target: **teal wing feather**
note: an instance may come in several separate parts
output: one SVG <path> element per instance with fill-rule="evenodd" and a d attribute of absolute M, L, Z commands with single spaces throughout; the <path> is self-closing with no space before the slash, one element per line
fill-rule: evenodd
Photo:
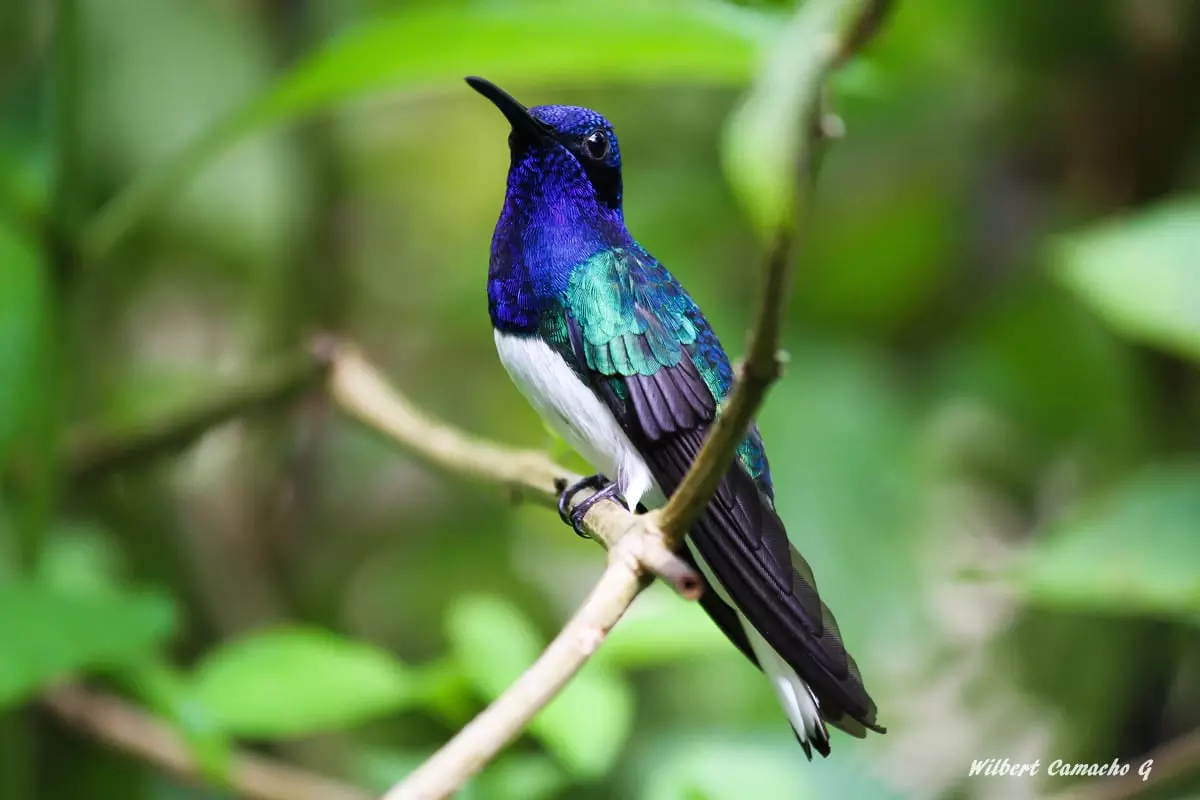
<path fill-rule="evenodd" d="M 574 271 L 564 298 L 565 311 L 578 331 L 579 347 L 591 376 L 604 390 L 619 419 L 631 422 L 652 440 L 677 427 L 687 430 L 712 419 L 731 388 L 732 372 L 729 360 L 706 319 L 686 291 L 658 262 L 640 249 L 614 248 L 597 253 Z M 739 447 L 738 459 L 768 498 L 773 497 L 769 469 L 762 440 L 755 425 Z M 644 422 L 631 405 L 645 409 Z"/>
<path fill-rule="evenodd" d="M 594 388 L 629 435 L 665 494 L 676 490 L 701 448 L 706 434 L 733 382 L 732 368 L 713 331 L 690 297 L 666 270 L 640 248 L 614 248 L 598 253 L 574 270 L 562 299 L 561 311 L 543 332 L 584 380 Z M 877 730 L 875 709 L 853 661 L 845 649 L 833 617 L 818 595 L 810 567 L 790 543 L 783 523 L 775 512 L 766 458 L 758 431 L 752 429 L 738 449 L 738 464 L 728 470 L 711 501 L 689 533 L 689 540 L 737 605 L 735 611 L 714 592 L 705 592 L 700 600 L 719 627 L 753 661 L 754 657 L 737 614 L 743 615 L 818 694 L 823 718 L 859 736 L 869 727 Z M 818 734 L 812 745 L 828 754 L 828 739 Z"/>

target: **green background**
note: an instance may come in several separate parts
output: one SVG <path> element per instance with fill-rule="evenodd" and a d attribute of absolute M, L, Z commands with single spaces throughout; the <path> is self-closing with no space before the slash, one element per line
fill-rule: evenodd
<path fill-rule="evenodd" d="M 728 126 L 743 97 L 800 84 L 787 57 L 814 46 L 785 4 L 327 0 L 16 0 L 0 7 L 0 798 L 220 798 L 231 746 L 251 747 L 378 790 L 410 771 L 528 665 L 600 572 L 603 555 L 544 510 L 435 471 L 343 416 L 317 392 L 212 430 L 181 450 L 112 471 L 73 468 L 71 443 L 90 430 L 124 437 L 273 369 L 324 330 L 348 336 L 415 402 L 468 431 L 566 457 L 508 381 L 494 353 L 483 287 L 490 239 L 504 189 L 507 125 L 460 77 L 481 73 L 528 103 L 587 104 L 608 116 L 621 138 L 629 228 L 689 288 L 733 354 L 742 350 L 762 271 L 754 220 L 770 219 L 787 170 L 773 159 L 795 121 L 774 103 Z M 655 585 L 579 677 L 463 795 L 471 800 L 1017 797 L 1053 795 L 1072 781 L 967 778 L 972 759 L 1134 761 L 1200 723 L 1200 5 L 1180 0 L 902 0 L 877 41 L 837 76 L 834 97 L 848 132 L 830 151 L 799 252 L 784 339 L 791 361 L 760 415 L 784 520 L 813 567 L 890 732 L 860 743 L 835 733 L 832 758 L 806 764 L 766 684 L 695 608 Z M 49 684 L 82 677 L 168 720 L 185 735 L 212 781 L 192 788 L 79 735 L 36 700 Z M 1190 766 L 1159 797 L 1200 793 L 1200 767 Z"/>

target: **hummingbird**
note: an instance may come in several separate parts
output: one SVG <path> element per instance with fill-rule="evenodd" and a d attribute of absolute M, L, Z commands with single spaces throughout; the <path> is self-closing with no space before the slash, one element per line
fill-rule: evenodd
<path fill-rule="evenodd" d="M 685 289 L 629 232 L 624 221 L 621 154 L 610 122 L 592 109 L 558 104 L 528 108 L 485 78 L 467 77 L 468 85 L 493 103 L 510 123 L 510 162 L 503 205 L 492 239 L 488 277 L 488 304 L 498 355 L 510 378 L 546 423 L 598 472 L 563 490 L 558 510 L 580 535 L 582 518 L 594 503 L 611 498 L 633 511 L 662 506 L 689 469 L 734 381 L 730 361 L 712 328 Z M 767 677 L 806 756 L 831 752 L 827 723 L 861 739 L 868 730 L 884 733 L 855 661 L 847 651 L 834 618 L 820 598 L 811 568 L 790 542 L 775 505 L 770 469 L 760 431 L 752 424 L 712 500 L 686 536 L 679 553 L 706 579 L 700 604 L 726 637 Z M 597 491 L 571 509 L 571 499 L 586 487 Z"/>

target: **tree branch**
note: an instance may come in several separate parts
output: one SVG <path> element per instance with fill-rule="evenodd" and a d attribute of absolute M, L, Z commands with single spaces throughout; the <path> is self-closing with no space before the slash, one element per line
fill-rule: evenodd
<path fill-rule="evenodd" d="M 780 232 L 769 254 L 759 313 L 751 336 L 747 359 L 737 367 L 737 378 L 728 398 L 694 462 L 662 511 L 660 524 L 670 546 L 677 545 L 699 516 L 716 491 L 770 386 L 780 376 L 783 362 L 778 349 L 789 280 L 790 249 L 792 231 Z"/>
<path fill-rule="evenodd" d="M 766 260 L 766 272 L 755 325 L 751 333 L 745 360 L 737 366 L 735 383 L 695 461 L 661 513 L 661 527 L 667 534 L 668 546 L 677 545 L 710 500 L 732 461 L 771 385 L 781 376 L 784 358 L 779 349 L 784 314 L 791 283 L 791 265 L 795 258 L 793 244 L 798 227 L 806 221 L 827 140 L 833 138 L 824 116 L 824 85 L 830 74 L 862 48 L 881 27 L 893 4 L 893 0 L 846 0 L 843 15 L 831 14 L 833 21 L 843 17 L 842 28 L 829 32 L 833 39 L 828 48 L 814 48 L 816 90 L 807 106 L 801 109 L 802 134 L 794 157 L 797 179 L 793 197 L 795 214 L 775 231 Z"/>
<path fill-rule="evenodd" d="M 449 797 L 461 788 L 466 779 L 478 772 L 498 754 L 564 687 L 596 650 L 642 589 L 648 584 L 632 544 L 639 538 L 630 534 L 609 551 L 608 565 L 597 584 L 560 633 L 529 669 L 493 703 L 462 729 L 432 757 L 386 794 L 384 800 L 421 800 Z"/>
<path fill-rule="evenodd" d="M 327 342 L 322 345 L 330 354 L 329 390 L 340 408 L 385 435 L 407 452 L 433 464 L 450 474 L 504 486 L 516 495 L 528 497 L 544 505 L 555 506 L 562 491 L 581 477 L 538 451 L 522 450 L 474 437 L 428 415 L 392 388 L 352 345 Z M 697 599 L 702 585 L 700 576 L 664 545 L 657 531 L 648 531 L 647 515 L 635 516 L 616 503 L 597 503 L 583 520 L 583 530 L 610 552 L 632 532 L 642 533 L 638 562 L 648 572 L 665 580 L 686 599 Z M 572 500 L 575 506 L 591 495 L 591 491 L 582 491 Z"/>
<path fill-rule="evenodd" d="M 114 748 L 134 756 L 194 784 L 206 783 L 185 742 L 170 726 L 116 697 L 89 690 L 76 685 L 64 685 L 47 692 L 42 699 L 43 704 L 65 723 Z M 239 796 L 253 800 L 367 800 L 372 796 L 363 790 L 273 759 L 243 752 L 234 755 L 231 770 L 231 785 Z"/>
<path fill-rule="evenodd" d="M 482 482 L 498 484 L 523 497 L 527 497 L 547 506 L 555 506 L 563 487 L 582 477 L 556 463 L 541 451 L 521 450 L 475 437 L 430 416 L 392 388 L 352 345 L 325 340 L 317 346 L 327 352 L 331 363 L 329 391 L 340 406 L 362 422 L 387 436 L 404 450 L 450 474 Z"/>
<path fill-rule="evenodd" d="M 117 470 L 156 456 L 174 452 L 192 443 L 211 428 L 232 419 L 283 403 L 317 382 L 327 368 L 321 353 L 291 359 L 287 362 L 258 371 L 247 379 L 209 397 L 126 431 L 75 431 L 70 435 L 64 457 L 64 471 L 71 482 L 82 482 L 97 475 Z"/>

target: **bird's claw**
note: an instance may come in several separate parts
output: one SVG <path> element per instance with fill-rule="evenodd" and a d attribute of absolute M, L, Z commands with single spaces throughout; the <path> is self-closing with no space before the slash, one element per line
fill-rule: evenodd
<path fill-rule="evenodd" d="M 566 523 L 582 538 L 591 538 L 582 528 L 582 521 L 590 509 L 598 502 L 605 499 L 618 499 L 623 503 L 617 482 L 610 482 L 606 476 L 595 474 L 584 478 L 568 487 L 561 493 L 558 504 L 559 517 Z M 585 499 L 573 509 L 569 507 L 575 495 L 585 489 L 592 489 L 596 492 Z"/>
<path fill-rule="evenodd" d="M 570 503 L 579 492 L 585 489 L 599 490 L 610 482 L 602 474 L 594 474 L 583 478 L 568 486 L 561 489 L 557 507 L 560 518 L 565 524 L 571 524 Z"/>

